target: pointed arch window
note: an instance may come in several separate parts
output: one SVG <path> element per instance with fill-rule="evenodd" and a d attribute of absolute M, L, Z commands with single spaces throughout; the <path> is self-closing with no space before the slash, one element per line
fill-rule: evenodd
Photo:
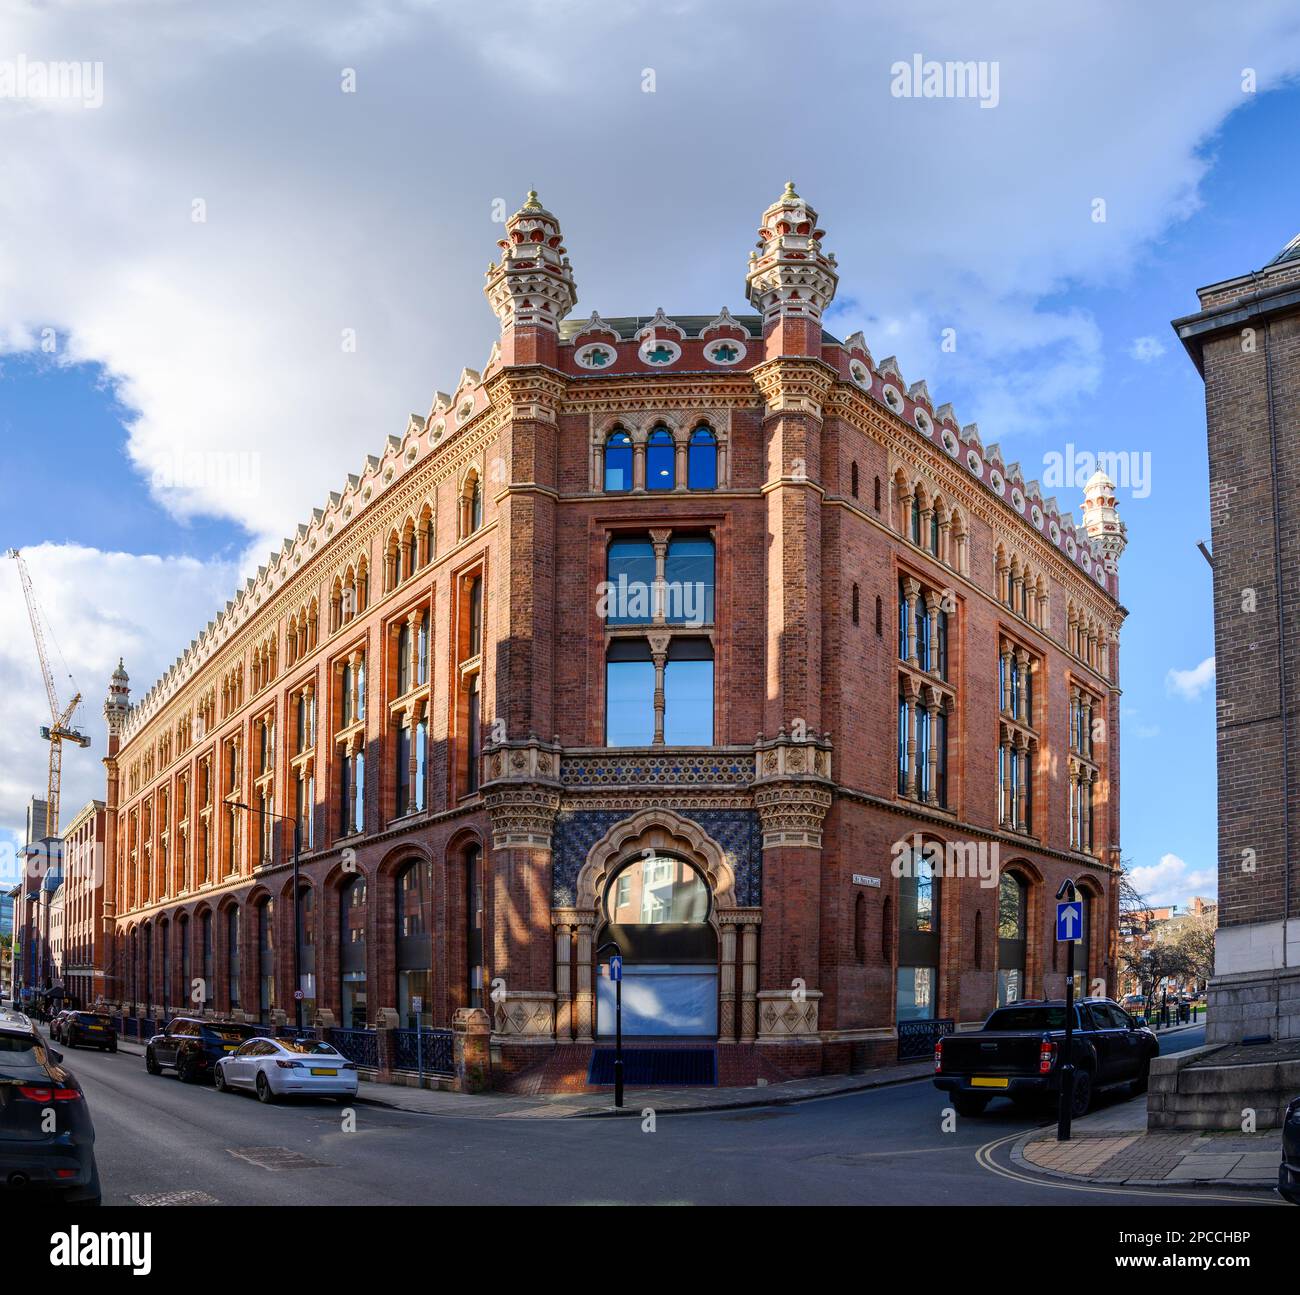
<path fill-rule="evenodd" d="M 604 489 L 608 492 L 625 492 L 631 490 L 633 477 L 633 451 L 631 439 L 627 432 L 621 429 L 616 429 L 607 438 L 604 455 L 605 480 Z"/>
<path fill-rule="evenodd" d="M 692 490 L 712 490 L 718 487 L 718 463 L 717 440 L 712 430 L 706 426 L 700 426 L 692 434 L 688 448 L 688 487 Z"/>
<path fill-rule="evenodd" d="M 650 436 L 646 448 L 646 487 L 650 490 L 672 490 L 675 486 L 675 448 L 672 436 L 665 427 L 657 427 Z"/>

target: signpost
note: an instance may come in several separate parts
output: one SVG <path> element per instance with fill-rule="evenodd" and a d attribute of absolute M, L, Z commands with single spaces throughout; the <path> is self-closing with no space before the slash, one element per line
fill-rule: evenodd
<path fill-rule="evenodd" d="M 1067 878 L 1057 892 L 1056 923 L 1056 940 L 1067 945 L 1065 1013 L 1065 1034 L 1062 1060 L 1059 1070 L 1060 1088 L 1057 1141 L 1070 1141 L 1075 1069 L 1073 1062 L 1074 972 L 1075 945 L 1082 938 L 1083 906 L 1073 879 Z"/>
<path fill-rule="evenodd" d="M 614 1074 L 615 1104 L 616 1108 L 622 1108 L 624 1091 L 624 1066 L 622 1052 L 621 1011 L 621 987 L 623 968 L 623 959 L 620 948 L 615 942 L 609 941 L 597 950 L 597 958 L 608 949 L 613 951 L 609 961 L 609 975 L 615 986 L 615 1016 L 616 1032 Z"/>

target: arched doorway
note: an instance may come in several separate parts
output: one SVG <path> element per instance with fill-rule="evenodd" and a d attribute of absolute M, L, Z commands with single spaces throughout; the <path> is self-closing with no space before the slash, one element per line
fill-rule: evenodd
<path fill-rule="evenodd" d="M 712 916 L 712 896 L 706 877 L 687 859 L 665 852 L 650 850 L 612 869 L 602 893 L 596 947 L 613 940 L 624 954 L 622 993 L 623 1033 L 633 1037 L 718 1037 L 718 943 Z M 609 978 L 607 957 L 600 957 L 597 987 L 597 1037 L 612 1037 L 615 1030 L 615 986 Z"/>

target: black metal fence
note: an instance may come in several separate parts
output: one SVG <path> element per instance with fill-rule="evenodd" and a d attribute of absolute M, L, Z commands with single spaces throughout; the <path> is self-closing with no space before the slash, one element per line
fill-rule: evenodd
<path fill-rule="evenodd" d="M 418 1031 L 411 1029 L 394 1030 L 395 1054 L 393 1065 L 394 1070 L 413 1071 L 451 1075 L 454 1071 L 453 1035 L 450 1029 L 425 1029 Z"/>
<path fill-rule="evenodd" d="M 940 1038 L 953 1033 L 955 1029 L 955 1021 L 950 1018 L 899 1022 L 898 1027 L 898 1062 L 931 1058 L 935 1042 Z"/>
<path fill-rule="evenodd" d="M 360 1067 L 379 1069 L 378 1034 L 373 1030 L 366 1030 L 333 1028 L 327 1031 L 327 1041 L 336 1048 L 339 1053 Z"/>

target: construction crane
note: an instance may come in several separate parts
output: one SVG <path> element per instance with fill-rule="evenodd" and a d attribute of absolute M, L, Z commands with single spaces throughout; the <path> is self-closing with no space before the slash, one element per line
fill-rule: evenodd
<path fill-rule="evenodd" d="M 83 748 L 90 745 L 90 737 L 71 725 L 71 720 L 82 696 L 78 691 L 64 709 L 60 707 L 47 655 L 41 620 L 25 560 L 18 549 L 9 549 L 8 556 L 16 561 L 43 674 L 51 716 L 51 724 L 40 728 L 41 737 L 50 743 L 47 790 L 47 815 L 46 836 L 58 837 L 60 798 L 62 743 L 68 740 Z"/>

